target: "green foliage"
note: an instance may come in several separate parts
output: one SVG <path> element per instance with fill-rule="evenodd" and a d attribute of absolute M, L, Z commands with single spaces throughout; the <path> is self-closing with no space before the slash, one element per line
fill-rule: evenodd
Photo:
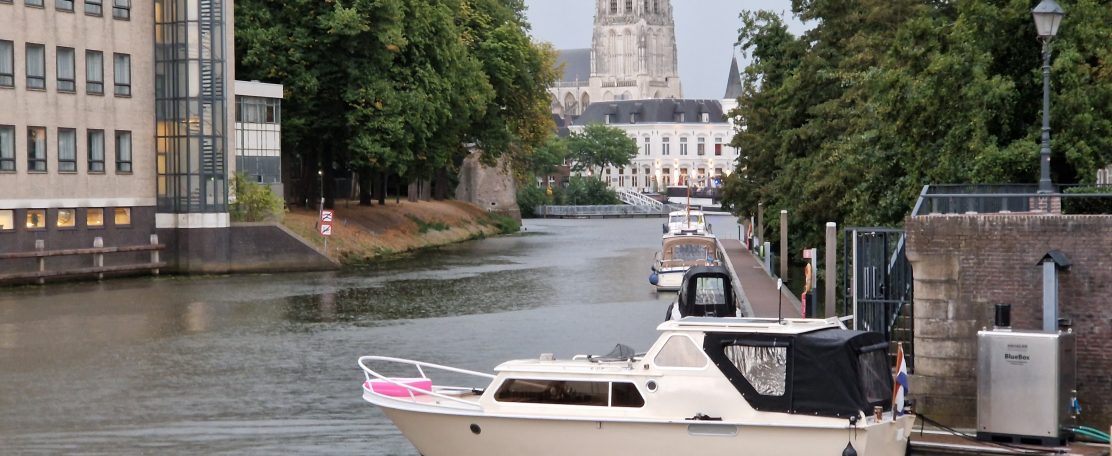
<path fill-rule="evenodd" d="M 623 166 L 628 165 L 638 152 L 636 141 L 628 136 L 623 130 L 601 124 L 591 124 L 586 126 L 583 132 L 574 132 L 567 138 L 567 155 L 574 163 L 572 170 L 578 172 L 589 170 L 594 171 L 596 176 L 601 168 L 608 166 Z"/>
<path fill-rule="evenodd" d="M 550 204 L 550 198 L 547 193 L 547 189 L 535 185 L 526 185 L 518 189 L 516 197 L 521 216 L 525 218 L 535 217 L 536 208 L 543 205 Z"/>
<path fill-rule="evenodd" d="M 725 182 L 725 203 L 738 214 L 752 215 L 761 201 L 767 216 L 787 208 L 792 217 L 792 245 L 820 245 L 825 222 L 834 221 L 849 226 L 901 225 L 924 184 L 1037 182 L 1042 93 L 1041 52 L 1030 13 L 1034 3 L 1026 0 L 929 2 L 914 0 L 861 0 L 849 8 L 840 0 L 793 1 L 794 13 L 815 25 L 801 37 L 792 36 L 778 15 L 765 11 L 743 13 L 739 44 L 753 59 L 743 73 L 744 91 L 730 117 L 745 127 L 731 143 L 744 151 L 735 171 Z M 1096 170 L 1112 162 L 1112 70 L 1112 8 L 1097 0 L 1071 1 L 1053 49 L 1052 76 L 1052 177 L 1056 183 L 1092 182 Z"/>
<path fill-rule="evenodd" d="M 607 187 L 605 183 L 598 179 L 576 176 L 571 176 L 568 187 L 554 191 L 553 205 L 606 205 L 621 204 L 615 192 Z"/>
<path fill-rule="evenodd" d="M 1112 214 L 1112 187 L 1102 186 L 1087 186 L 1085 187 L 1074 187 L 1066 189 L 1063 193 L 1072 194 L 1099 195 L 1100 196 L 1082 197 L 1068 197 L 1062 198 L 1062 211 L 1066 214 Z"/>
<path fill-rule="evenodd" d="M 407 213 L 407 217 L 417 225 L 420 233 L 425 234 L 430 231 L 446 231 L 451 227 L 441 222 L 428 222 L 416 216 Z"/>
<path fill-rule="evenodd" d="M 230 209 L 230 215 L 233 221 L 238 222 L 280 221 L 284 213 L 284 203 L 281 197 L 273 193 L 268 187 L 249 181 L 243 173 L 236 173 L 234 180 L 234 192 L 237 199 Z"/>
<path fill-rule="evenodd" d="M 488 216 L 491 221 L 499 228 L 501 234 L 511 234 L 518 233 L 521 227 L 521 223 L 513 217 L 496 213 L 489 213 Z"/>

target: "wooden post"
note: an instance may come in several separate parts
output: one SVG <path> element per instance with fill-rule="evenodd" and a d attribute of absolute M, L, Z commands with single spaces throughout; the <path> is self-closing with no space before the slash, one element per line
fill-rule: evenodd
<path fill-rule="evenodd" d="M 756 245 L 761 245 L 765 241 L 763 216 L 764 210 L 763 203 L 758 203 L 757 216 L 757 223 L 755 235 L 757 239 Z"/>
<path fill-rule="evenodd" d="M 783 279 L 788 279 L 788 210 L 780 210 L 780 272 L 779 277 Z"/>
<path fill-rule="evenodd" d="M 45 282 L 45 277 L 41 274 L 45 274 L 45 256 L 40 256 L 37 258 L 38 266 L 38 270 L 40 275 L 37 281 L 42 286 Z M 45 241 L 40 239 L 35 241 L 35 250 L 41 253 L 45 250 Z"/>
<path fill-rule="evenodd" d="M 153 265 L 157 265 L 160 261 L 160 252 L 156 249 L 151 250 L 150 256 L 150 260 Z M 152 246 L 156 246 L 159 244 L 158 235 L 153 233 L 150 237 L 150 243 Z M 160 272 L 159 268 L 155 267 L 156 268 L 152 268 L 152 275 L 158 276 Z"/>
<path fill-rule="evenodd" d="M 97 268 L 103 268 L 104 264 L 104 256 L 103 252 L 93 253 L 93 266 Z M 98 249 L 102 249 L 104 246 L 103 237 L 94 237 L 93 248 Z M 103 280 L 104 276 L 103 272 L 100 270 L 98 270 L 97 275 L 97 281 Z"/>
<path fill-rule="evenodd" d="M 825 317 L 830 318 L 836 316 L 836 290 L 836 272 L 837 268 L 836 261 L 836 232 L 837 224 L 833 222 L 827 222 L 826 227 L 825 277 L 826 275 L 825 288 Z"/>

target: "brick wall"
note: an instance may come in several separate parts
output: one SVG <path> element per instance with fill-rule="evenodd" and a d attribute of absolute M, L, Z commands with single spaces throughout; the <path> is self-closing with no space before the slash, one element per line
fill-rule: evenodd
<path fill-rule="evenodd" d="M 972 427 L 976 420 L 976 331 L 992 325 L 993 304 L 1012 304 L 1012 328 L 1036 330 L 1042 327 L 1042 268 L 1038 263 L 1047 252 L 1054 249 L 1064 252 L 1073 263 L 1069 271 L 1059 274 L 1060 317 L 1071 319 L 1078 344 L 1078 384 L 1083 413 L 1081 423 L 1102 429 L 1112 424 L 1112 216 L 983 214 L 977 215 L 934 215 L 908 218 L 908 256 L 914 272 L 916 368 L 911 387 L 920 411 L 947 424 Z"/>

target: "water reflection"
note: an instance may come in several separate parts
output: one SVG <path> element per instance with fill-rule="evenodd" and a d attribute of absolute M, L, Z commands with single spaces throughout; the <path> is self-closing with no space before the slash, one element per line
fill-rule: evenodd
<path fill-rule="evenodd" d="M 659 219 L 626 220 L 543 220 L 526 222 L 527 235 L 471 242 L 344 273 L 149 278 L 4 289 L 0 298 L 0 453 L 156 453 L 160 454 L 261 453 L 416 455 L 415 451 L 379 411 L 361 401 L 356 357 L 369 354 L 399 356 L 488 372 L 501 361 L 552 352 L 563 358 L 578 353 L 606 353 L 619 341 L 642 351 L 652 342 L 671 295 L 657 295 L 646 280 L 652 256 L 660 246 Z"/>

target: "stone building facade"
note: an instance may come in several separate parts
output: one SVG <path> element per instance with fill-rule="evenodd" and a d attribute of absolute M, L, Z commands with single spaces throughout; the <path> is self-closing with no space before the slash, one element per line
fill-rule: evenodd
<path fill-rule="evenodd" d="M 976 421 L 977 385 L 977 330 L 991 328 L 994 304 L 1012 304 L 1012 327 L 1017 330 L 1039 330 L 1042 326 L 1042 259 L 1051 249 L 1063 252 L 1073 264 L 1068 271 L 1059 273 L 1059 317 L 1067 319 L 1077 339 L 1078 390 L 1083 411 L 1079 423 L 1102 428 L 1112 421 L 1112 307 L 1108 298 L 1112 291 L 1112 216 L 1092 215 L 920 215 L 906 220 L 908 255 L 914 271 L 916 368 L 910 384 L 920 412 L 952 426 L 972 426 Z"/>
<path fill-rule="evenodd" d="M 563 76 L 551 89 L 553 113 L 572 117 L 581 115 L 592 103 L 602 101 L 645 99 L 682 98 L 682 86 L 679 78 L 673 14 L 669 0 L 597 0 L 591 49 L 561 50 L 558 62 L 564 69 Z"/>

